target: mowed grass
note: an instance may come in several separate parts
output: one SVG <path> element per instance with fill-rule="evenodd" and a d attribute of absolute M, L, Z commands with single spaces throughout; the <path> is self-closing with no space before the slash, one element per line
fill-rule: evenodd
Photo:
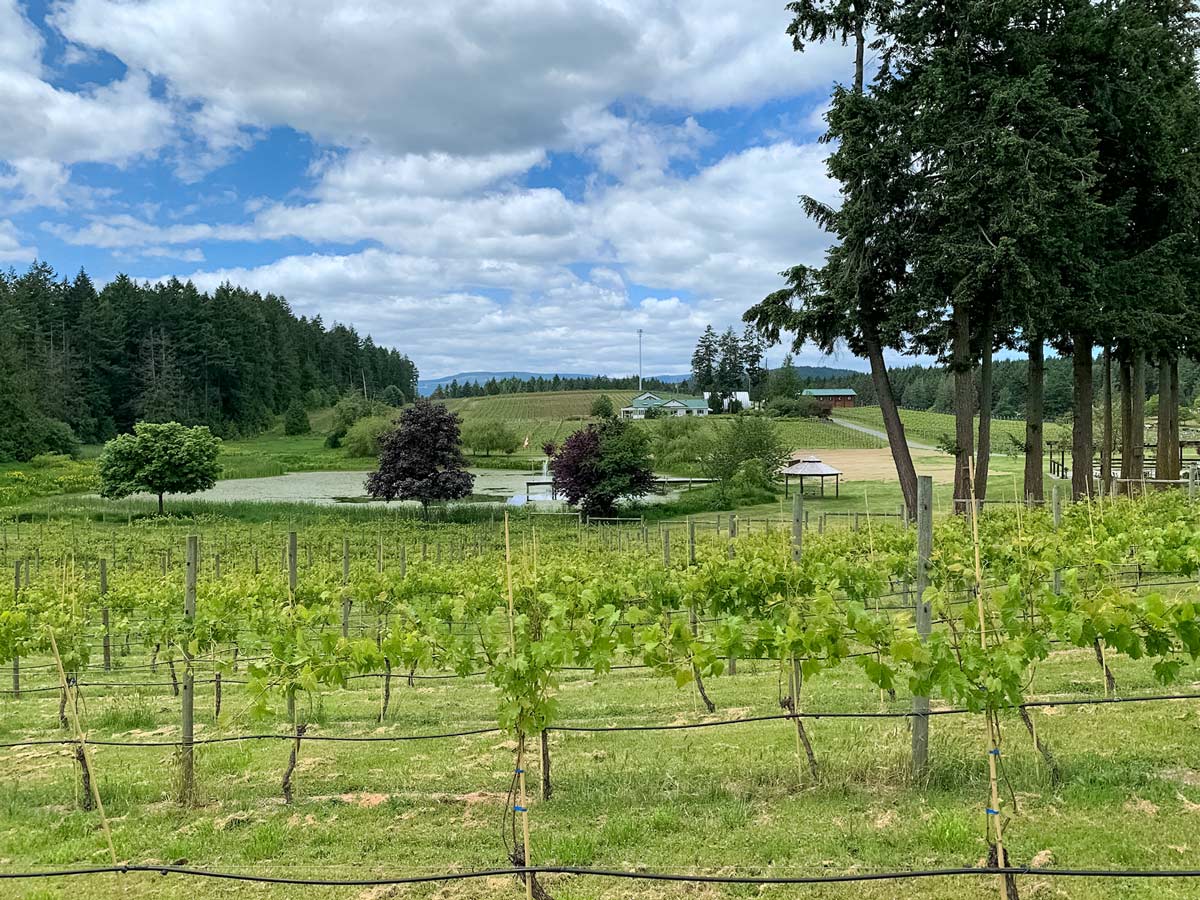
<path fill-rule="evenodd" d="M 936 447 L 948 438 L 952 440 L 956 428 L 953 414 L 901 409 L 901 417 L 909 441 Z M 1010 452 L 1025 441 L 1025 420 L 993 419 L 991 424 L 993 452 Z M 884 427 L 880 408 L 875 406 L 834 410 L 834 417 L 882 431 Z M 1065 426 L 1048 421 L 1045 425 L 1045 439 L 1050 440 L 1063 440 L 1069 438 L 1069 431 Z"/>
<path fill-rule="evenodd" d="M 931 772 L 922 785 L 911 781 L 908 725 L 901 720 L 810 720 L 807 726 L 821 766 L 816 782 L 798 769 L 794 729 L 785 721 L 647 733 L 555 733 L 551 739 L 554 797 L 540 800 L 537 753 L 528 760 L 533 860 L 538 863 L 680 872 L 820 874 L 974 865 L 984 860 L 988 789 L 983 722 L 975 716 L 943 716 L 931 721 Z M 285 741 L 243 742 L 197 748 L 198 806 L 186 810 L 175 804 L 175 750 L 93 748 L 94 765 L 120 860 L 291 876 L 344 879 L 465 870 L 506 864 L 501 825 L 516 746 L 508 736 L 492 734 L 434 741 L 364 744 L 307 742 L 300 752 L 294 805 L 282 804 L 279 785 L 290 745 Z M 1008 847 L 1015 862 L 1073 867 L 1170 869 L 1200 867 L 1200 703 L 1179 701 L 1035 710 L 1039 738 L 1051 744 L 1065 776 L 1055 787 L 1016 715 L 1003 718 L 1004 804 Z M 43 747 L 0 749 L 0 870 L 13 871 L 108 862 L 99 815 L 77 810 L 77 772 L 66 749 Z M 565 676 L 558 689 L 561 724 L 680 723 L 778 713 L 779 674 L 772 663 L 742 661 L 737 674 L 707 680 L 719 712 L 707 718 L 693 691 L 639 671 Z M 424 734 L 492 725 L 497 694 L 483 679 L 418 682 L 414 689 L 396 678 L 388 720 L 378 726 L 379 684 L 369 679 L 299 704 L 313 734 Z M 226 898 L 516 898 L 524 891 L 511 877 L 391 889 L 254 886 L 153 875 L 112 875 L 86 880 L 4 881 L 3 895 L 14 900 Z M 993 898 L 997 882 L 991 877 L 799 887 L 719 887 L 553 876 L 544 883 L 555 898 L 811 897 L 824 898 Z M 92 738 L 171 740 L 179 736 L 179 703 L 166 687 L 83 687 Z M 1021 878 L 1022 897 L 1181 898 L 1198 896 L 1196 882 L 1043 878 Z M 809 710 L 906 710 L 908 698 L 882 699 L 852 663 L 807 681 L 803 706 Z M 246 688 L 226 683 L 222 720 L 213 722 L 211 685 L 197 687 L 197 736 L 286 731 L 281 704 L 267 723 L 250 720 Z M 52 692 L 0 701 L 0 741 L 59 737 L 56 695 Z M 1032 694 L 1103 696 L 1091 651 L 1059 652 L 1038 669 Z M 1111 656 L 1123 695 L 1156 691 L 1147 665 Z M 162 666 L 156 675 L 140 669 L 90 677 L 90 681 L 165 681 Z M 47 670 L 28 669 L 26 685 L 53 683 Z M 1194 665 L 1183 676 L 1193 690 L 1200 671 Z M 147 662 L 137 654 L 120 660 L 126 667 Z"/>

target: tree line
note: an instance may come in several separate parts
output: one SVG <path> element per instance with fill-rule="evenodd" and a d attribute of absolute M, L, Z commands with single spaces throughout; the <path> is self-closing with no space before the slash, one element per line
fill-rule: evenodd
<path fill-rule="evenodd" d="M 82 269 L 73 279 L 59 278 L 50 266 L 37 262 L 24 274 L 0 272 L 0 459 L 26 459 L 43 452 L 71 452 L 79 442 L 98 443 L 130 431 L 138 421 L 207 425 L 216 436 L 235 437 L 259 432 L 296 402 L 310 408 L 331 404 L 346 390 L 378 395 L 390 387 L 409 398 L 416 394 L 417 369 L 407 355 L 382 347 L 343 324 L 327 328 L 320 317 L 297 317 L 282 296 L 258 293 L 226 283 L 209 293 L 175 279 L 153 284 L 119 275 L 98 291 Z"/>
<path fill-rule="evenodd" d="M 954 413 L 955 386 L 953 374 L 941 366 L 910 365 L 889 370 L 889 380 L 896 403 L 902 409 Z M 794 396 L 808 388 L 851 388 L 856 392 L 859 405 L 878 405 L 874 379 L 869 372 L 851 372 L 833 377 L 812 377 L 803 374 L 803 367 L 791 366 L 786 359 L 782 365 L 770 371 L 761 396 L 764 400 L 779 396 Z M 995 360 L 992 367 L 991 403 L 994 416 L 1001 418 L 1020 418 L 1024 416 L 1029 389 L 1029 365 L 1026 359 Z M 1069 418 L 1073 409 L 1073 362 L 1071 358 L 1050 357 L 1044 360 L 1043 391 L 1044 420 Z M 1187 358 L 1179 360 L 1181 406 L 1192 406 L 1200 393 L 1200 362 Z M 1149 404 L 1155 403 L 1161 388 L 1157 367 L 1146 371 L 1145 397 Z M 1097 399 L 1103 396 L 1103 366 L 1096 366 L 1093 375 L 1093 394 Z M 972 389 L 977 396 L 980 389 L 980 372 L 975 370 Z"/>
<path fill-rule="evenodd" d="M 493 377 L 484 382 L 466 381 L 459 383 L 456 378 L 446 385 L 439 385 L 430 393 L 430 399 L 438 400 L 490 396 L 518 393 L 534 393 L 558 391 L 590 391 L 601 390 L 624 391 L 637 390 L 639 386 L 638 376 L 561 376 L 556 374 L 551 377 L 539 376 L 524 379 L 514 376 L 502 378 Z M 653 378 L 645 378 L 642 382 L 642 390 L 678 392 L 687 390 L 687 382 L 668 382 Z"/>
<path fill-rule="evenodd" d="M 786 334 L 829 350 L 843 345 L 868 362 L 906 502 L 915 509 L 916 481 L 885 350 L 939 356 L 953 382 L 957 500 L 986 496 L 997 370 L 992 354 L 1003 347 L 1028 356 L 1023 412 L 1027 423 L 1025 491 L 1033 499 L 1043 498 L 1043 422 L 1046 417 L 1047 348 L 1071 359 L 1072 487 L 1076 497 L 1094 493 L 1096 355 L 1100 355 L 1100 472 L 1109 488 L 1116 441 L 1112 384 L 1118 382 L 1122 476 L 1141 477 L 1147 381 L 1156 365 L 1160 383 L 1158 478 L 1178 477 L 1182 358 L 1196 358 L 1200 326 L 1200 89 L 1197 84 L 1198 6 L 1193 0 L 962 0 L 935 6 L 879 0 L 802 0 L 789 4 L 794 48 L 833 39 L 854 47 L 852 79 L 834 87 L 827 116 L 828 173 L 841 187 L 838 205 L 804 197 L 801 206 L 834 239 L 822 266 L 796 266 L 785 273 L 786 285 L 747 311 L 746 318 L 769 341 Z"/>

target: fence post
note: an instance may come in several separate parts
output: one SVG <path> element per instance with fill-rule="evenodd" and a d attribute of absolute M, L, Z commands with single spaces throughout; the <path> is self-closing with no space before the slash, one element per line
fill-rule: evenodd
<path fill-rule="evenodd" d="M 194 677 L 190 647 L 190 640 L 184 640 L 182 649 L 185 665 L 181 692 L 182 712 L 181 793 L 180 798 L 182 805 L 190 805 L 194 798 L 194 749 L 193 745 L 194 711 Z M 185 629 L 195 621 L 196 591 L 198 560 L 198 536 L 190 534 L 187 538 L 186 553 L 184 608 Z"/>
<path fill-rule="evenodd" d="M 1188 495 L 1189 501 L 1194 500 L 1196 491 L 1196 480 L 1197 473 L 1196 468 L 1194 465 L 1188 469 L 1187 479 L 1188 483 Z"/>
<path fill-rule="evenodd" d="M 1052 508 L 1053 524 L 1056 531 L 1061 526 L 1062 507 L 1060 486 L 1057 480 L 1052 486 Z"/>
<path fill-rule="evenodd" d="M 690 567 L 696 565 L 696 540 L 695 521 L 689 516 L 688 523 L 688 561 Z"/>
<path fill-rule="evenodd" d="M 916 625 L 920 639 L 923 643 L 927 641 L 931 631 L 931 609 L 924 596 L 928 581 L 928 567 L 932 549 L 933 533 L 932 510 L 933 484 L 931 476 L 919 476 L 918 481 L 917 510 L 917 557 L 915 611 Z M 912 753 L 913 775 L 918 779 L 925 773 L 928 763 L 929 698 L 914 696 L 913 704 Z"/>
<path fill-rule="evenodd" d="M 104 671 L 111 671 L 111 647 L 110 624 L 110 614 L 106 598 L 108 589 L 107 562 L 106 558 L 100 558 L 99 563 L 99 592 L 104 604 L 102 608 L 103 646 Z"/>
<path fill-rule="evenodd" d="M 729 518 L 729 538 L 735 538 L 738 533 L 738 525 L 736 513 L 730 513 Z"/>
<path fill-rule="evenodd" d="M 802 557 L 804 507 L 802 494 L 798 492 L 793 498 L 792 525 L 792 544 L 791 553 L 793 562 L 799 563 Z"/>
<path fill-rule="evenodd" d="M 671 564 L 670 529 L 665 527 L 662 532 L 663 536 L 663 560 L 664 568 L 669 569 Z"/>

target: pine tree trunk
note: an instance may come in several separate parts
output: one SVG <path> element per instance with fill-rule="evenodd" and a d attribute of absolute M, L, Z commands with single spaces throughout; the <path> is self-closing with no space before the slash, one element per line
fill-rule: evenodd
<path fill-rule="evenodd" d="M 871 367 L 872 380 L 879 402 L 891 453 L 895 464 L 904 502 L 910 516 L 914 516 L 917 508 L 917 478 L 910 450 L 906 439 L 904 426 L 900 418 L 880 342 L 872 336 L 866 340 L 866 348 Z"/>
<path fill-rule="evenodd" d="M 1156 433 L 1156 460 L 1154 478 L 1159 479 L 1169 479 L 1173 477 L 1170 473 L 1170 359 L 1168 353 L 1164 352 L 1159 356 L 1158 369 L 1158 411 Z"/>
<path fill-rule="evenodd" d="M 1026 406 L 1026 426 L 1024 488 L 1025 498 L 1041 502 L 1044 498 L 1044 385 L 1045 367 L 1043 338 L 1039 335 L 1030 339 L 1028 351 L 1029 358 Z"/>
<path fill-rule="evenodd" d="M 1170 406 L 1171 414 L 1170 443 L 1172 479 L 1180 479 L 1183 473 L 1182 467 L 1180 425 L 1181 390 L 1179 364 L 1179 358 L 1177 354 L 1171 357 L 1170 374 L 1171 398 Z"/>
<path fill-rule="evenodd" d="M 1093 366 L 1092 351 L 1093 345 L 1091 335 L 1085 332 L 1077 332 L 1072 336 L 1073 348 L 1073 383 L 1074 417 L 1072 441 L 1072 496 L 1077 499 L 1091 496 L 1093 489 L 1093 455 L 1094 447 L 1093 424 Z"/>
<path fill-rule="evenodd" d="M 1112 496 L 1113 419 L 1112 404 L 1112 352 L 1110 346 L 1105 346 L 1103 351 L 1102 424 L 1102 444 L 1100 453 L 1101 463 L 1101 491 L 1107 496 Z"/>
<path fill-rule="evenodd" d="M 1145 424 L 1145 397 L 1146 391 L 1145 368 L 1145 350 L 1135 349 L 1132 362 L 1130 445 L 1130 478 L 1137 482 L 1144 478 Z M 1130 485 L 1134 492 L 1141 489 L 1134 485 Z"/>
<path fill-rule="evenodd" d="M 964 305 L 954 306 L 952 328 L 952 347 L 951 368 L 954 379 L 954 399 L 956 455 L 954 483 L 954 511 L 959 514 L 967 514 L 972 492 L 970 468 L 974 451 L 974 405 L 973 363 L 971 350 L 969 313 Z"/>
<path fill-rule="evenodd" d="M 1126 352 L 1121 355 L 1119 369 L 1121 404 L 1120 438 L 1121 458 L 1119 470 L 1123 483 L 1120 488 L 1126 493 L 1131 493 L 1128 482 L 1132 460 L 1133 409 L 1132 398 L 1133 391 L 1132 364 L 1130 354 Z"/>
<path fill-rule="evenodd" d="M 978 405 L 979 411 L 978 440 L 975 470 L 975 497 L 981 501 L 986 498 L 991 450 L 991 440 L 990 435 L 993 400 L 993 369 L 992 365 L 993 355 L 992 324 L 990 315 L 985 318 L 981 348 L 980 379 Z"/>

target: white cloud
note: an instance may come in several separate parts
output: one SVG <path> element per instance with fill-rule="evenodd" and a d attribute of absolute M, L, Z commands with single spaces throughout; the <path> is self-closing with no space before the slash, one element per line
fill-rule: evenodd
<path fill-rule="evenodd" d="M 0 262 L 9 263 L 22 263 L 31 261 L 37 257 L 37 248 L 32 246 L 25 246 L 15 225 L 10 220 L 0 220 Z"/>
<path fill-rule="evenodd" d="M 71 41 L 108 51 L 131 66 L 164 77 L 177 97 L 201 104 L 197 122 L 216 123 L 216 143 L 229 142 L 241 127 L 287 126 L 310 134 L 320 141 L 343 146 L 371 145 L 389 154 L 444 152 L 462 156 L 570 145 L 572 123 L 616 102 L 638 97 L 694 112 L 797 94 L 825 84 L 848 65 L 847 50 L 836 45 L 815 47 L 803 55 L 795 54 L 784 31 L 789 19 L 779 0 L 692 0 L 684 5 L 660 0 L 520 0 L 481 4 L 474 0 L 443 0 L 439 3 L 366 0 L 349 6 L 320 0 L 218 0 L 185 4 L 164 0 L 65 0 L 52 19 Z"/>
<path fill-rule="evenodd" d="M 162 145 L 167 138 L 170 121 L 169 110 L 150 96 L 146 73 L 130 69 L 122 80 L 73 92 L 55 87 L 44 78 L 42 35 L 21 12 L 14 0 L 0 0 L 0 107 L 4 112 L 4 126 L 0 130 L 0 161 L 7 161 L 7 171 L 0 173 L 0 190 L 9 197 L 4 206 L 18 209 L 38 205 L 60 206 L 73 198 L 66 189 L 70 177 L 64 166 L 83 161 L 120 164 Z"/>

